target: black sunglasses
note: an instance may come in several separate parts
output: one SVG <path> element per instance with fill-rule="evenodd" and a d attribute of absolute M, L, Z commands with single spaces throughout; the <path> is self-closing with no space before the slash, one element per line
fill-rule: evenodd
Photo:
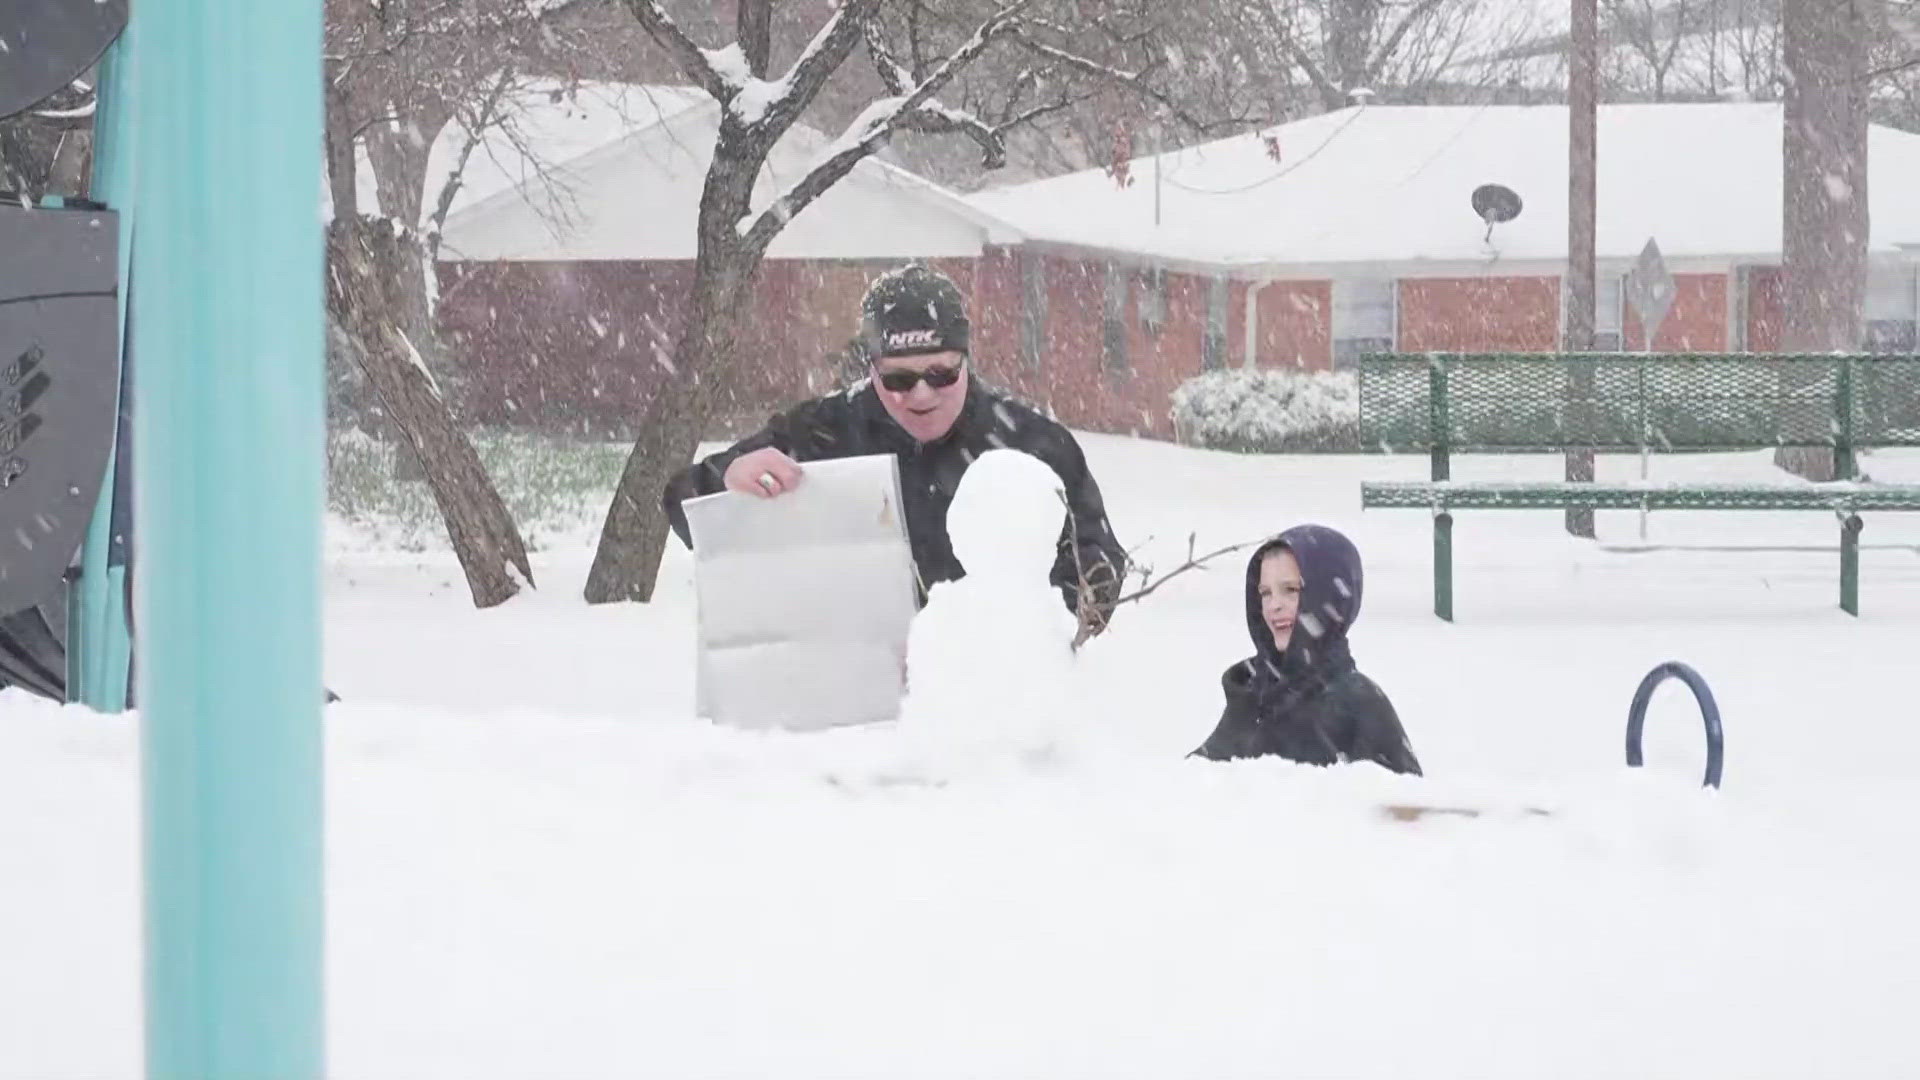
<path fill-rule="evenodd" d="M 931 388 L 942 389 L 954 385 L 960 378 L 961 368 L 957 366 L 934 365 L 920 371 L 909 369 L 892 369 L 877 371 L 877 379 L 881 386 L 889 391 L 899 393 L 910 392 L 923 378 Z"/>

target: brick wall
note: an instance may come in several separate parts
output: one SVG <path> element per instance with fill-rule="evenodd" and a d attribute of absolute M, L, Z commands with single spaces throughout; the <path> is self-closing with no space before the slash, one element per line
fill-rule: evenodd
<path fill-rule="evenodd" d="M 683 325 L 691 262 L 442 263 L 442 318 L 453 354 L 462 365 L 457 406 L 473 422 L 627 436 L 665 372 Z M 981 374 L 1079 429 L 1170 438 L 1169 397 L 1178 384 L 1202 371 L 1214 282 L 1205 276 L 1124 267 L 1123 363 L 1109 360 L 1106 327 L 1107 263 L 990 247 L 978 260 L 935 260 L 972 299 L 975 362 Z M 843 385 L 845 352 L 867 282 L 894 262 L 774 260 L 763 265 L 739 347 L 746 362 L 723 390 L 729 431 L 758 422 L 777 407 Z M 1560 334 L 1558 277 L 1400 279 L 1397 347 L 1411 351 L 1554 350 Z M 1331 362 L 1331 285 L 1323 280 L 1269 283 L 1259 294 L 1256 355 L 1264 365 L 1325 369 Z M 1655 342 L 1661 350 L 1726 349 L 1729 280 L 1724 274 L 1677 275 L 1678 297 Z M 1781 307 L 1777 270 L 1753 269 L 1746 330 L 1752 350 L 1777 347 Z M 1244 362 L 1247 283 L 1229 285 L 1222 361 L 1232 367 Z M 1036 261 L 1044 277 L 1044 345 L 1036 365 L 1027 358 L 1028 264 Z M 1638 332 L 1629 318 L 1628 346 L 1639 347 Z"/>
<path fill-rule="evenodd" d="M 1400 279 L 1398 294 L 1398 348 L 1408 351 L 1551 351 L 1558 347 L 1560 332 L 1560 279 L 1556 277 L 1529 277 Z"/>
<path fill-rule="evenodd" d="M 460 402 L 463 414 L 479 422 L 559 431 L 627 434 L 662 379 L 681 332 L 692 267 L 688 262 L 618 263 L 443 263 L 442 324 L 463 367 Z M 1169 399 L 1178 384 L 1201 370 L 1212 292 L 1211 278 L 1122 267 L 1124 355 L 1109 359 L 1106 330 L 1108 263 L 991 248 L 978 260 L 933 260 L 970 298 L 974 320 L 973 359 L 982 375 L 1080 429 L 1170 438 Z M 783 404 L 841 385 L 843 351 L 857 327 L 858 303 L 869 281 L 892 262 L 785 260 L 765 263 L 754 287 L 751 311 L 738 343 L 743 363 L 723 391 L 728 432 L 752 423 Z M 1044 345 L 1035 364 L 1027 357 L 1025 262 L 1037 257 L 1044 276 Z M 1228 289 L 1223 361 L 1237 365 L 1243 352 L 1244 286 L 1234 285 Z"/>
<path fill-rule="evenodd" d="M 1259 291 L 1257 304 L 1256 359 L 1262 367 L 1295 367 L 1321 371 L 1331 367 L 1331 283 L 1325 281 L 1271 282 Z M 1236 326 L 1236 336 L 1244 341 L 1244 330 Z"/>
<path fill-rule="evenodd" d="M 1118 269 L 1124 297 L 1119 309 L 1122 355 L 1110 357 L 1107 346 L 1108 263 L 1089 259 L 1044 258 L 1044 345 L 1038 358 L 1028 357 L 1024 331 L 1028 302 L 1023 261 L 1034 256 L 1006 255 L 982 260 L 974 304 L 983 332 L 976 340 L 975 359 L 985 377 L 1080 429 L 1169 437 L 1168 396 L 1181 380 L 1198 371 L 1206 318 L 1206 282 L 1172 274 L 1164 274 L 1165 304 L 1153 303 L 1154 281 L 1146 272 L 1129 266 Z M 1151 321 L 1143 317 L 1151 307 L 1164 307 L 1164 317 Z"/>
<path fill-rule="evenodd" d="M 1655 335 L 1655 352 L 1724 351 L 1728 348 L 1728 277 L 1723 274 L 1675 274 L 1674 278 L 1676 289 L 1675 300 Z M 1629 352 L 1643 349 L 1644 338 L 1638 317 L 1628 304 L 1623 314 L 1625 347 Z"/>

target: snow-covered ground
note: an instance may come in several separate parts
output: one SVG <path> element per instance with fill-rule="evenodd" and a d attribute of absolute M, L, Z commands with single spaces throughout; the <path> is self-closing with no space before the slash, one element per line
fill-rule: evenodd
<path fill-rule="evenodd" d="M 1911 671 L 1920 631 L 1920 515 L 1869 515 L 1864 559 L 1862 619 L 1837 610 L 1836 524 L 1818 514 L 1654 515 L 1651 539 L 1696 550 L 1615 551 L 1564 536 L 1556 513 L 1464 512 L 1458 518 L 1457 624 L 1432 618 L 1427 515 L 1358 509 L 1359 480 L 1421 477 L 1423 458 L 1237 457 L 1094 436 L 1084 440 L 1122 538 L 1170 569 L 1194 532 L 1202 550 L 1314 519 L 1349 530 L 1367 558 L 1366 607 L 1354 633 L 1355 657 L 1394 698 L 1429 776 L 1182 760 L 1218 716 L 1218 671 L 1247 652 L 1237 557 L 1129 607 L 1078 662 L 1106 737 L 1047 767 L 907 759 L 887 728 L 798 736 L 731 732 L 691 720 L 692 562 L 676 547 L 652 607 L 580 604 L 592 533 L 543 553 L 539 592 L 491 612 L 472 611 L 450 556 L 396 553 L 336 527 L 327 563 L 327 679 L 347 700 L 328 711 L 329 1056 L 336 1077 L 1913 1077 L 1920 1060 L 1907 1025 L 1920 1006 L 1912 768 L 1920 753 Z M 138 761 L 134 725 L 0 691 L 0 1078 L 139 1076 Z M 1702 792 L 1700 721 L 1675 683 L 1655 699 L 1643 772 L 1622 765 L 1624 712 L 1640 675 L 1668 658 L 1696 665 L 1717 691 L 1729 734 L 1724 791 Z M 1762 454 L 1655 460 L 1654 478 L 1781 479 Z M 1558 477 L 1555 458 L 1463 459 L 1457 477 Z M 1481 808 L 1479 818 L 1385 819 L 1389 801 Z M 1920 456 L 1878 456 L 1868 466 L 1888 478 L 1920 480 Z M 1637 543 L 1635 515 L 1603 514 L 1603 542 Z M 1637 476 L 1637 460 L 1606 459 L 1602 476 Z"/>

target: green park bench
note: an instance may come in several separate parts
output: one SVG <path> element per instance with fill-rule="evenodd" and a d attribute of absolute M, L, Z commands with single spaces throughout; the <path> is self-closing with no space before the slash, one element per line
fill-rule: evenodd
<path fill-rule="evenodd" d="M 1452 514 L 1460 509 L 1813 510 L 1833 512 L 1840 520 L 1840 607 L 1857 616 L 1861 512 L 1920 510 L 1920 484 L 1883 484 L 1860 480 L 1855 453 L 1879 447 L 1920 446 L 1920 356 L 1721 354 L 1392 354 L 1365 355 L 1360 364 L 1360 434 L 1366 449 L 1390 452 L 1426 451 L 1432 460 L 1430 481 L 1362 483 L 1362 508 L 1423 508 L 1433 513 L 1435 615 L 1453 619 Z M 1814 448 L 1833 454 L 1835 483 L 1807 483 L 1784 475 L 1779 484 L 1718 484 L 1452 481 L 1450 454 L 1592 451 L 1618 453 L 1743 451 L 1778 447 Z"/>

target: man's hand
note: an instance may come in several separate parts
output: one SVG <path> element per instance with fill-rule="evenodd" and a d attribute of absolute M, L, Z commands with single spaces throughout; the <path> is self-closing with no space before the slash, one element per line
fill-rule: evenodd
<path fill-rule="evenodd" d="M 742 455 L 734 460 L 725 471 L 723 481 L 727 490 L 764 498 L 772 498 L 793 490 L 800 482 L 802 473 L 799 465 L 777 448 L 765 447 Z"/>

